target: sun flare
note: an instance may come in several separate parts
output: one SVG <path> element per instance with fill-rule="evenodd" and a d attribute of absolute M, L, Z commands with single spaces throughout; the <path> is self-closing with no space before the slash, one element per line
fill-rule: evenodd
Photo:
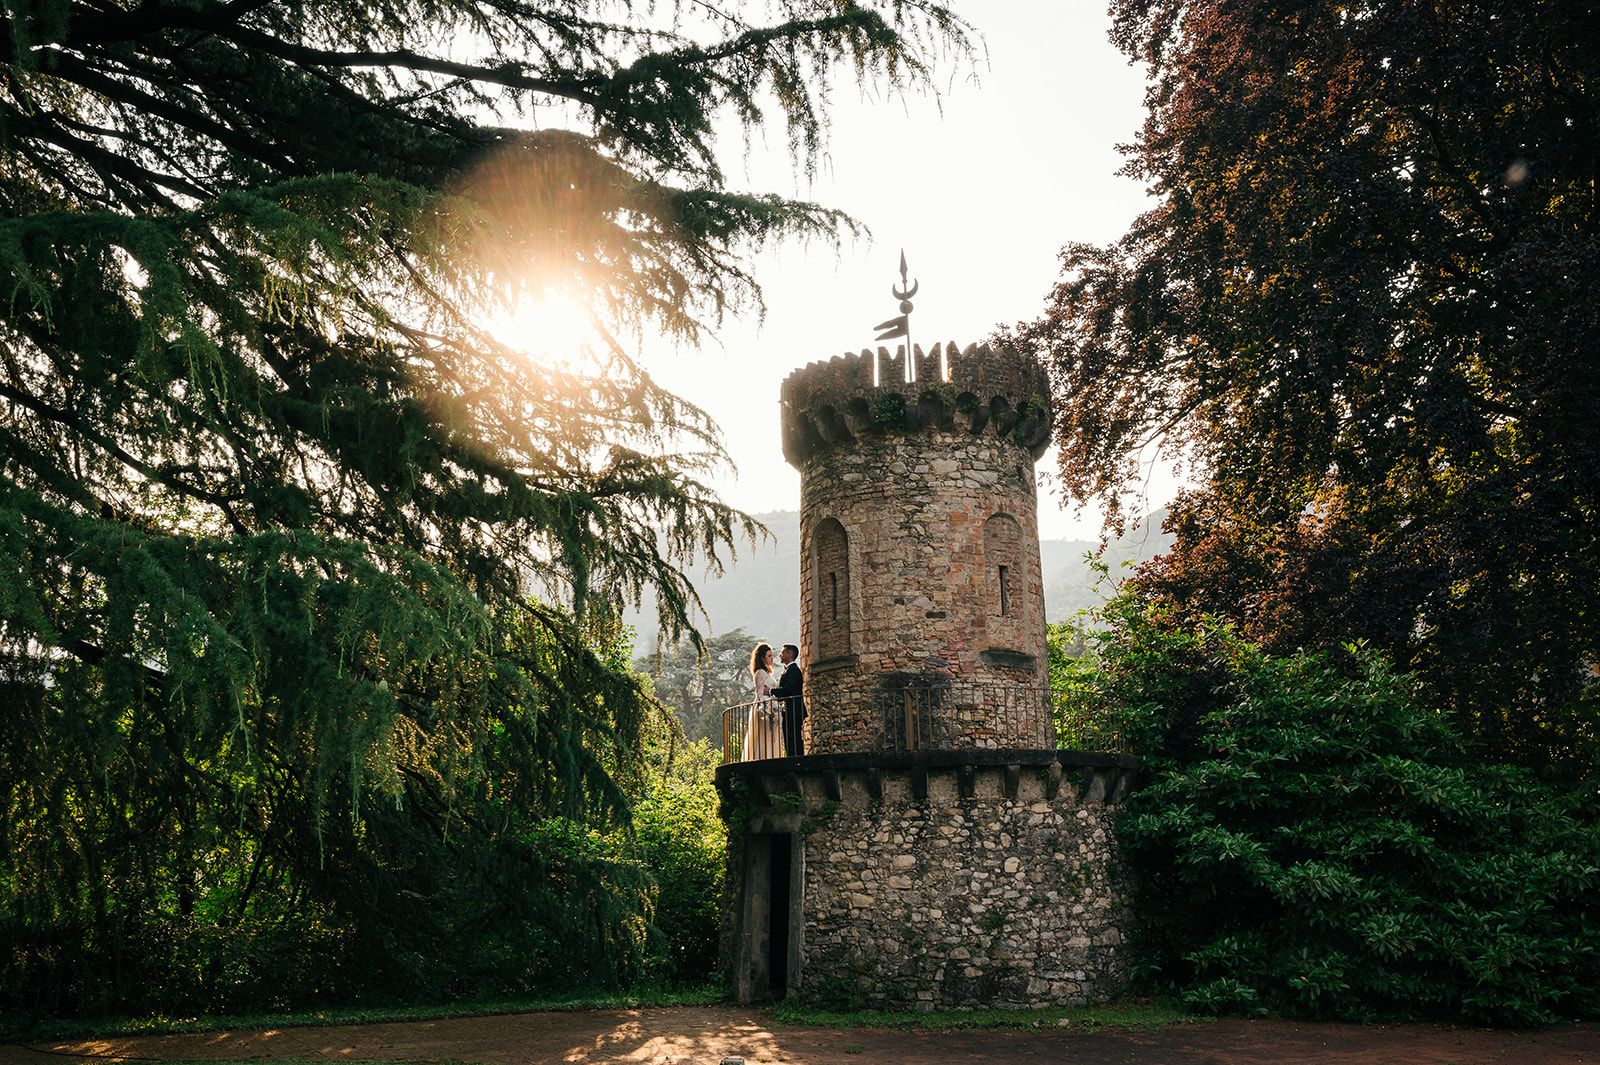
<path fill-rule="evenodd" d="M 588 310 L 575 299 L 560 293 L 545 293 L 537 295 L 525 295 L 512 304 L 495 311 L 485 322 L 485 329 L 499 342 L 549 366 L 572 370 L 595 367 L 602 358 L 606 345 L 603 333 Z"/>

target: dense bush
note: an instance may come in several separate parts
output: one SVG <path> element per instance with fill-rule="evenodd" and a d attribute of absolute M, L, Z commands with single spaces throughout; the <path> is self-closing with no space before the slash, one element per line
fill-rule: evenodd
<path fill-rule="evenodd" d="M 1119 829 L 1138 884 L 1136 957 L 1142 979 L 1202 1010 L 1360 1019 L 1452 1016 L 1477 1022 L 1522 1025 L 1600 1013 L 1600 846 L 1594 798 L 1544 784 L 1526 769 L 1493 763 L 1493 751 L 1469 751 L 1443 716 L 1419 705 L 1413 684 L 1360 645 L 1331 654 L 1267 655 L 1220 624 L 1194 632 L 1171 627 L 1124 599 L 1108 609 L 1109 630 L 1095 638 L 1096 652 L 1071 664 L 1078 697 L 1126 716 L 1148 774 L 1127 805 Z"/>
<path fill-rule="evenodd" d="M 259 749 L 233 766 L 198 760 L 182 775 L 165 732 L 147 727 L 136 703 L 117 731 L 72 745 L 64 740 L 73 705 L 107 697 L 94 685 L 12 685 L 0 728 L 0 840 L 0 1017 L 10 1031 L 34 1018 L 112 1014 L 239 1012 L 350 1003 L 432 1002 L 636 985 L 661 966 L 653 962 L 656 878 L 631 836 L 631 808 L 652 801 L 644 734 L 661 712 L 627 672 L 627 633 L 596 621 L 587 647 L 570 651 L 530 635 L 526 657 L 552 682 L 546 690 L 507 687 L 516 697 L 477 707 L 473 733 L 455 725 L 471 753 L 398 735 L 390 741 L 385 775 L 335 765 L 319 791 L 348 797 L 338 813 L 320 806 L 309 782 Z M 568 666 L 580 652 L 616 678 L 608 691 Z M 439 711 L 425 689 L 400 693 L 408 711 L 424 718 Z"/>
<path fill-rule="evenodd" d="M 644 869 L 654 878 L 656 889 L 653 923 L 656 933 L 646 971 L 652 982 L 682 986 L 703 984 L 711 979 L 717 960 L 717 937 L 726 848 L 726 829 L 718 814 L 718 799 L 711 777 L 721 752 L 703 739 L 674 749 L 651 770 L 646 792 L 635 806 L 633 852 Z"/>
<path fill-rule="evenodd" d="M 0 748 L 35 752 L 2 767 L 0 835 L 14 843 L 0 861 L 0 1033 L 15 1033 L 42 1016 L 246 1012 L 356 1003 L 422 1003 L 628 986 L 703 983 L 713 968 L 724 843 L 711 776 L 718 754 L 704 742 L 685 745 L 666 711 L 641 692 L 643 722 L 607 721 L 602 696 L 561 696 L 590 715 L 581 745 L 555 744 L 550 707 L 533 700 L 493 713 L 472 761 L 434 756 L 425 750 L 398 756 L 401 787 L 342 776 L 333 787 L 354 790 L 354 815 L 322 813 L 285 773 L 281 785 L 239 772 L 219 782 L 227 807 L 202 788 L 176 791 L 162 809 L 189 829 L 181 848 L 155 837 L 146 816 L 144 838 L 133 838 L 135 814 L 160 802 L 140 789 L 157 735 L 129 727 L 130 748 L 93 770 L 87 758 L 48 760 L 50 745 L 37 740 L 64 719 L 52 702 L 98 692 L 12 683 L 1 687 Z M 602 805 L 563 798 L 529 747 L 551 761 L 562 755 L 587 760 L 579 773 L 616 778 Z M 630 651 L 627 631 L 596 623 L 590 651 L 622 677 Z M 54 803 L 74 809 L 80 827 L 66 848 L 46 834 L 42 815 Z M 540 648 L 553 673 L 562 666 L 549 647 Z"/>

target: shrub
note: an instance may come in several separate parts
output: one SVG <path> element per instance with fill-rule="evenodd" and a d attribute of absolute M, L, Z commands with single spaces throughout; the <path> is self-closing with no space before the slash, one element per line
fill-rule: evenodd
<path fill-rule="evenodd" d="M 671 760 L 649 771 L 645 791 L 635 805 L 633 850 L 642 866 L 656 879 L 657 891 L 653 923 L 658 934 L 646 972 L 653 982 L 681 986 L 702 984 L 711 978 L 717 962 L 718 924 L 725 862 L 726 830 L 718 815 L 718 798 L 712 779 L 720 752 L 703 739 L 676 749 Z"/>
<path fill-rule="evenodd" d="M 1137 879 L 1141 919 L 1135 942 L 1138 974 L 1154 988 L 1176 993 L 1189 1006 L 1215 1012 L 1265 1012 L 1362 1020 L 1446 1015 L 1484 1023 L 1525 1025 L 1600 1013 L 1600 849 L 1592 796 L 1557 790 L 1528 772 L 1470 753 L 1443 716 L 1419 706 L 1412 683 L 1367 649 L 1353 644 L 1334 654 L 1266 655 L 1222 625 L 1181 632 L 1122 599 L 1107 612 L 1112 627 L 1097 639 L 1097 652 L 1074 665 L 1080 695 L 1127 712 L 1147 776 L 1127 804 L 1118 827 Z"/>

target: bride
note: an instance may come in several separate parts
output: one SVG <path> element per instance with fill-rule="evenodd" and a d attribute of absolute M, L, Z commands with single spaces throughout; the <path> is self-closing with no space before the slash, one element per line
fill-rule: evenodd
<path fill-rule="evenodd" d="M 773 681 L 771 647 L 763 641 L 753 650 L 750 667 L 754 686 L 754 699 L 748 714 L 742 760 L 748 761 L 783 757 L 782 719 L 780 707 L 771 697 Z"/>

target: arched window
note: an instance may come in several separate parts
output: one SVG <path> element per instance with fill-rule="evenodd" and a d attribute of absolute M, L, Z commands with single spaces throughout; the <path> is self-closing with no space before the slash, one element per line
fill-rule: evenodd
<path fill-rule="evenodd" d="M 812 537 L 814 560 L 815 591 L 814 640 L 816 657 L 821 661 L 850 654 L 850 579 L 847 535 L 839 520 L 828 518 L 818 523 Z"/>
<path fill-rule="evenodd" d="M 1021 528 L 1016 519 L 1009 514 L 998 513 L 989 518 L 984 527 L 984 554 L 986 574 L 987 612 L 992 618 L 1011 619 L 1021 614 L 1021 596 L 1026 586 L 1021 561 Z"/>

